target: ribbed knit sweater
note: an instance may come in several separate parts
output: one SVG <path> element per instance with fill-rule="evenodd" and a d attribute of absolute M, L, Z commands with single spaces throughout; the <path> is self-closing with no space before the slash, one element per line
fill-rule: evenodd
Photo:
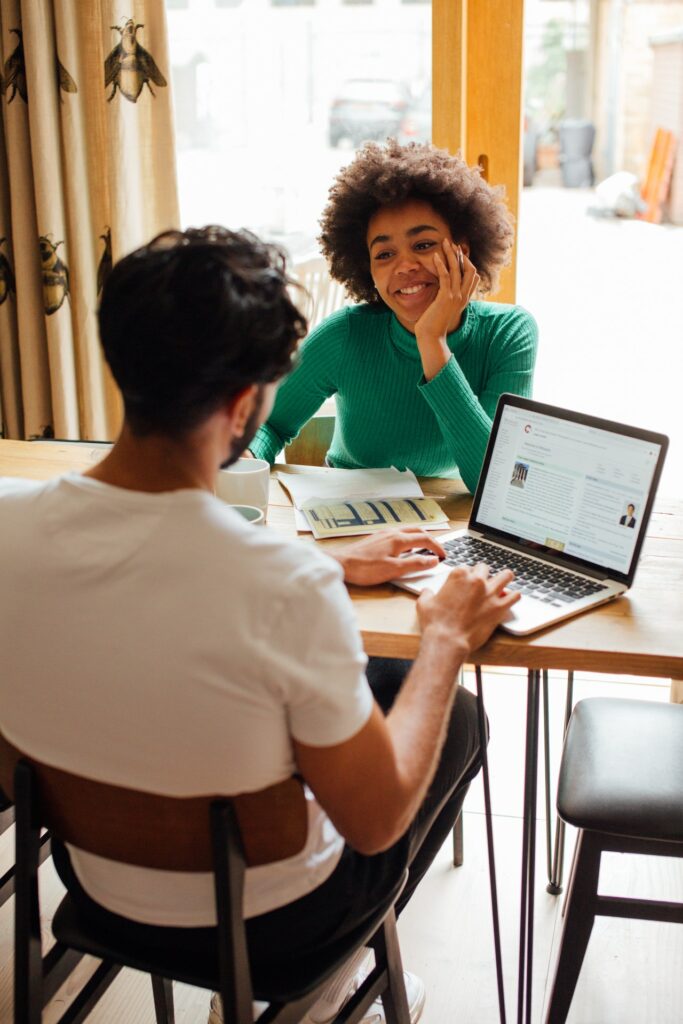
<path fill-rule="evenodd" d="M 459 328 L 447 336 L 451 359 L 431 381 L 425 381 L 415 336 L 403 327 L 388 309 L 365 305 L 347 307 L 332 314 L 311 333 L 301 347 L 298 363 L 279 388 L 272 413 L 249 446 L 254 455 L 273 462 L 284 444 L 292 439 L 329 396 L 336 394 L 336 425 L 327 460 L 331 466 L 346 468 L 395 466 L 425 476 L 454 476 L 458 470 L 469 491 L 475 491 L 499 395 L 508 392 L 530 396 L 537 343 L 537 326 L 532 316 L 521 307 L 473 301 L 466 307 Z"/>

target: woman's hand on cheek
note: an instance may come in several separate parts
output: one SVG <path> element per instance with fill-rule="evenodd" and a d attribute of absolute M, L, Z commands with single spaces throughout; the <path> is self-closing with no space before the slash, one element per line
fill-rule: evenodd
<path fill-rule="evenodd" d="M 441 370 L 450 357 L 446 335 L 459 327 L 463 312 L 476 288 L 479 278 L 475 268 L 459 247 L 444 238 L 443 243 L 443 255 L 437 251 L 434 255 L 434 271 L 438 277 L 439 287 L 435 298 L 415 324 L 416 341 L 421 355 L 426 379 L 430 380 Z"/>

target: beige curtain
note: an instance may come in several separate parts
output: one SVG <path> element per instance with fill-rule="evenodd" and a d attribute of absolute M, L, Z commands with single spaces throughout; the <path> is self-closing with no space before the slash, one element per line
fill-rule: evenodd
<path fill-rule="evenodd" d="M 100 354 L 96 321 L 98 295 L 113 261 L 166 228 L 179 227 L 169 61 L 164 0 L 0 0 L 0 361 L 0 395 L 3 435 L 11 438 L 50 437 L 95 440 L 115 437 L 121 417 L 119 397 Z"/>

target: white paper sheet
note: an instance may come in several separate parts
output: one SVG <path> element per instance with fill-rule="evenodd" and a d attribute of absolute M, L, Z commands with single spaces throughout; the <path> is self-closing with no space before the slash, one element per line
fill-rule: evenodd
<path fill-rule="evenodd" d="M 340 501 L 363 498 L 371 500 L 378 499 L 424 497 L 423 491 L 412 470 L 401 471 L 393 468 L 347 470 L 337 469 L 324 471 L 313 469 L 309 472 L 293 474 L 278 472 L 276 476 L 289 493 L 296 508 L 311 507 L 322 502 L 335 500 Z"/>

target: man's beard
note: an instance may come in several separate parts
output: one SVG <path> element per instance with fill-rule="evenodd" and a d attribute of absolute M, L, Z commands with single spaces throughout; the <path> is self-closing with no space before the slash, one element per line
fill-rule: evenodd
<path fill-rule="evenodd" d="M 240 438 L 233 440 L 228 458 L 221 464 L 220 468 L 225 469 L 236 462 L 247 448 L 253 439 L 260 425 L 260 417 L 263 401 L 263 386 L 259 384 L 255 400 L 255 406 L 245 425 L 244 432 Z"/>

